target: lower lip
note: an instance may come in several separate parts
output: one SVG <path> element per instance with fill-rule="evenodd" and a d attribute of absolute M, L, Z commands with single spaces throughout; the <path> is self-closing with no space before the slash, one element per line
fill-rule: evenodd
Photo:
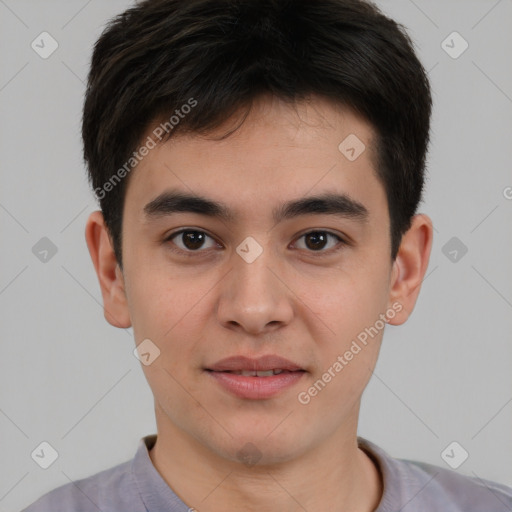
<path fill-rule="evenodd" d="M 265 377 L 244 376 L 226 372 L 223 372 L 207 371 L 222 387 L 237 397 L 248 399 L 258 400 L 270 398 L 274 396 L 297 383 L 302 377 L 305 372 L 301 371 L 287 372 L 271 376 Z"/>

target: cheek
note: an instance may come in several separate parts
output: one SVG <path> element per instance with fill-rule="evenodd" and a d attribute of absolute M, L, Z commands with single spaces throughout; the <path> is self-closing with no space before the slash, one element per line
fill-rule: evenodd
<path fill-rule="evenodd" d="M 349 271 L 334 272 L 316 283 L 312 280 L 303 282 L 303 294 L 306 303 L 317 316 L 329 329 L 330 334 L 334 339 L 347 340 L 358 335 L 365 328 L 373 325 L 381 313 L 385 313 L 388 299 L 388 275 L 384 269 L 378 269 L 375 264 L 361 262 L 359 268 L 354 268 Z"/>
<path fill-rule="evenodd" d="M 197 281 L 189 280 L 186 283 L 184 278 L 173 276 L 166 272 L 153 269 L 135 277 L 130 283 L 130 288 L 128 293 L 134 331 L 139 336 L 148 337 L 152 336 L 162 342 L 166 342 L 181 326 L 190 324 L 194 314 L 194 310 L 200 307 L 201 298 L 208 292 L 208 283 L 201 283 Z"/>
<path fill-rule="evenodd" d="M 314 288 L 309 282 L 308 306 L 316 314 L 310 316 L 314 324 L 327 326 L 314 337 L 321 359 L 318 378 L 329 382 L 329 387 L 347 395 L 360 392 L 367 383 L 376 362 L 386 323 L 381 318 L 387 313 L 388 293 L 388 276 L 384 268 L 379 269 L 376 264 L 368 267 L 369 263 L 361 262 L 360 270 L 356 269 L 352 272 L 340 273 L 323 282 L 323 286 Z M 369 273 L 368 268 L 374 269 Z"/>
<path fill-rule="evenodd" d="M 213 311 L 211 288 L 214 284 L 208 279 L 171 277 L 162 273 L 154 272 L 147 278 L 142 277 L 133 282 L 130 291 L 130 306 L 133 312 L 132 319 L 135 339 L 137 344 L 147 339 L 151 340 L 157 347 L 158 356 L 151 365 L 142 367 L 152 389 L 165 400 L 165 396 L 178 396 L 184 389 L 179 385 L 187 382 L 187 389 L 193 393 L 195 384 L 195 375 L 190 374 L 204 362 L 201 358 L 204 352 L 206 325 Z"/>

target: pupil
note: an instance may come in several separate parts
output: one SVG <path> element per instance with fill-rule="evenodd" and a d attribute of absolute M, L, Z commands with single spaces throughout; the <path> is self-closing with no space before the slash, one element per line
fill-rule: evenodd
<path fill-rule="evenodd" d="M 205 234 L 193 231 L 183 232 L 183 241 L 185 246 L 189 249 L 197 249 L 201 247 L 204 241 L 204 235 Z"/>
<path fill-rule="evenodd" d="M 325 245 L 327 239 L 326 235 L 320 232 L 314 232 L 306 235 L 306 245 L 311 249 L 315 250 L 322 249 Z"/>

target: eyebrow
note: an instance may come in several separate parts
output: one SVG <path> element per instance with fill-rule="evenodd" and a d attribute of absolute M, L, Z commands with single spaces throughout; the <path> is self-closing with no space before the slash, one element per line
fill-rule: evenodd
<path fill-rule="evenodd" d="M 367 221 L 369 213 L 366 207 L 361 203 L 353 199 L 346 194 L 326 193 L 318 195 L 306 197 L 284 203 L 273 209 L 273 219 L 275 223 L 305 215 L 317 214 L 326 214 L 348 219 L 352 219 L 362 223 Z M 169 190 L 161 194 L 147 204 L 143 209 L 145 216 L 148 221 L 182 212 L 194 213 L 230 222 L 236 221 L 236 215 L 224 204 L 205 197 L 176 190 Z"/>

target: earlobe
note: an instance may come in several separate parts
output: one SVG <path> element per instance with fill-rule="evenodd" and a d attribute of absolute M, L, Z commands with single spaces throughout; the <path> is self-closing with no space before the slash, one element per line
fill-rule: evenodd
<path fill-rule="evenodd" d="M 87 244 L 100 286 L 103 299 L 105 319 L 113 326 L 121 328 L 127 328 L 131 326 L 131 323 L 125 289 L 124 277 L 119 267 L 113 248 L 110 236 L 101 211 L 96 211 L 91 213 L 86 224 L 85 235 Z"/>
<path fill-rule="evenodd" d="M 428 266 L 432 244 L 433 233 L 432 223 L 429 217 L 423 214 L 418 214 L 413 217 L 410 228 L 403 236 L 396 259 L 393 264 L 392 277 L 390 285 L 389 308 L 395 304 L 395 310 L 401 309 L 393 318 L 388 320 L 388 324 L 397 325 L 403 324 L 408 318 L 413 310 Z"/>

